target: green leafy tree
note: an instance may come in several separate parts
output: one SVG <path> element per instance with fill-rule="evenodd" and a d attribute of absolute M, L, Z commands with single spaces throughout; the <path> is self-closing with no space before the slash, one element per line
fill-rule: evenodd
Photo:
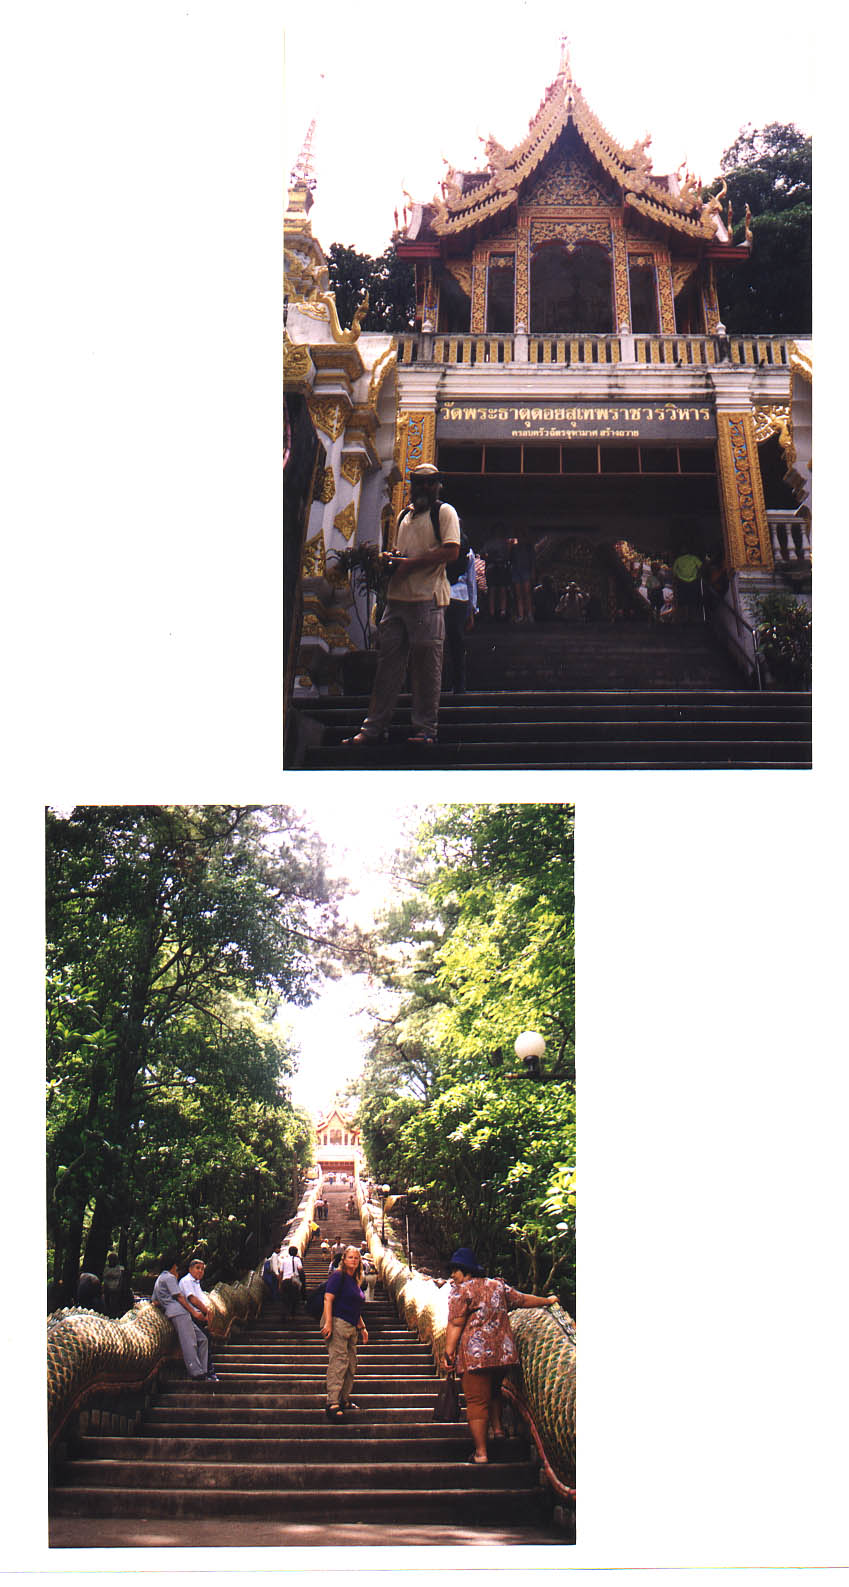
<path fill-rule="evenodd" d="M 379 258 L 360 253 L 352 247 L 333 243 L 328 250 L 328 271 L 331 290 L 335 293 L 337 312 L 342 326 L 351 325 L 355 312 L 365 293 L 369 293 L 369 309 L 362 323 L 364 331 L 400 332 L 411 328 L 415 314 L 415 286 L 412 266 L 399 259 L 395 245 L 391 243 Z"/>
<path fill-rule="evenodd" d="M 383 1017 L 365 1068 L 359 1118 L 373 1171 L 397 1188 L 406 1188 L 443 1243 L 472 1243 L 485 1261 L 527 1288 L 556 1284 L 574 1308 L 574 1226 L 575 1121 L 574 1104 L 574 935 L 573 816 L 570 806 L 552 805 L 457 805 L 432 812 L 403 863 L 409 894 L 388 914 L 383 928 L 392 967 L 386 978 L 397 994 L 394 1010 Z M 513 1040 L 523 1028 L 541 1032 L 561 1080 L 543 1085 L 524 1078 L 510 1055 Z"/>
<path fill-rule="evenodd" d="M 734 241 L 742 241 L 745 233 L 745 207 L 750 205 L 753 240 L 751 259 L 744 265 L 731 265 L 723 270 L 720 283 L 722 317 L 730 331 L 809 334 L 812 321 L 812 140 L 791 124 L 772 123 L 761 129 L 745 126 L 721 159 L 721 174 L 726 183 L 734 217 Z"/>
<path fill-rule="evenodd" d="M 48 1206 L 55 1275 L 72 1294 L 84 1240 L 84 1265 L 99 1272 L 116 1229 L 126 1232 L 139 1218 L 156 1226 L 163 1203 L 185 1171 L 185 1195 L 172 1204 L 191 1206 L 191 1188 L 204 1169 L 202 1151 L 209 1147 L 230 1155 L 222 1168 L 233 1176 L 239 1122 L 252 1105 L 292 1117 L 285 1082 L 293 1060 L 272 1024 L 281 997 L 306 1004 L 328 959 L 334 917 L 321 845 L 299 817 L 283 807 L 78 807 L 69 816 L 48 811 L 46 842 L 47 916 Z M 264 1159 L 245 1144 L 244 1173 L 261 1170 Z M 194 1137 L 202 1121 L 203 1143 Z"/>

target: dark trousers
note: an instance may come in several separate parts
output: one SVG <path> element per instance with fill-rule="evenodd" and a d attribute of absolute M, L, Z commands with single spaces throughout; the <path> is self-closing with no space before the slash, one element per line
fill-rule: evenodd
<path fill-rule="evenodd" d="M 456 693 L 464 693 L 466 688 L 466 627 L 470 609 L 468 601 L 452 600 L 445 610 L 445 646 L 448 663 L 447 671 L 449 680 L 446 684 Z"/>

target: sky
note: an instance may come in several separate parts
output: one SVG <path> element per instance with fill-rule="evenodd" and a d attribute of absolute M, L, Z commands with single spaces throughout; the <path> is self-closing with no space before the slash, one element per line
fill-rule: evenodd
<path fill-rule="evenodd" d="M 393 857 L 407 831 L 414 830 L 424 815 L 424 805 L 410 803 L 410 799 L 362 799 L 349 819 L 340 821 L 336 797 L 322 803 L 320 793 L 303 812 L 327 844 L 330 874 L 347 882 L 351 889 L 339 906 L 343 919 L 367 932 L 373 925 L 377 914 L 391 902 L 398 889 L 391 872 Z M 366 1010 L 378 991 L 362 976 L 347 976 L 324 984 L 321 994 L 307 1009 L 285 1006 L 279 1020 L 290 1029 L 301 1054 L 291 1088 L 293 1101 L 318 1117 L 332 1101 L 336 1092 L 359 1073 L 371 1025 Z"/>
<path fill-rule="evenodd" d="M 547 0 L 518 0 L 506 7 L 436 0 L 421 13 L 412 38 L 395 4 L 378 0 L 363 11 L 337 0 L 322 5 L 320 27 L 308 7 L 291 8 L 285 24 L 285 107 L 287 171 L 297 158 L 312 120 L 316 191 L 311 218 L 314 234 L 325 249 L 336 241 L 376 255 L 388 245 L 404 189 L 416 200 L 429 200 L 445 172 L 443 157 L 460 170 L 481 165 L 481 138 L 491 135 L 508 148 L 521 140 L 559 66 L 561 36 L 568 36 L 574 76 L 603 125 L 626 148 L 651 132 L 654 172 L 662 175 L 684 163 L 707 184 L 718 174 L 721 156 L 745 123 L 791 122 L 810 133 L 813 109 L 811 10 L 779 0 L 768 9 L 719 0 L 707 7 L 611 3 L 570 7 Z"/>

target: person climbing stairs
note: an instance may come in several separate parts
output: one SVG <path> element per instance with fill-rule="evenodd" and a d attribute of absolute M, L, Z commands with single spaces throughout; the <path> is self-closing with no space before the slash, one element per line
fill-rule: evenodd
<path fill-rule="evenodd" d="M 340 1526 L 371 1543 L 446 1541 L 563 1543 L 564 1539 L 549 1523 L 549 1508 L 525 1439 L 511 1435 L 487 1466 L 470 1465 L 471 1442 L 466 1422 L 442 1424 L 432 1420 L 439 1382 L 429 1346 L 410 1333 L 378 1285 L 374 1302 L 365 1309 L 370 1343 L 359 1347 L 354 1403 L 341 1426 L 327 1422 L 324 1411 L 327 1350 L 317 1322 L 302 1309 L 285 1322 L 275 1301 L 216 1352 L 217 1385 L 202 1386 L 178 1377 L 165 1384 L 133 1437 L 86 1435 L 79 1440 L 76 1456 L 61 1469 L 50 1495 L 51 1545 L 97 1546 L 99 1537 L 113 1545 L 116 1530 L 142 1544 L 173 1534 L 183 1543 L 238 1542 L 337 1542 Z M 320 1240 L 360 1245 L 362 1228 L 347 1212 L 350 1189 L 332 1185 L 327 1190 L 328 1216 L 304 1257 L 308 1293 L 325 1281 L 330 1260 Z"/>

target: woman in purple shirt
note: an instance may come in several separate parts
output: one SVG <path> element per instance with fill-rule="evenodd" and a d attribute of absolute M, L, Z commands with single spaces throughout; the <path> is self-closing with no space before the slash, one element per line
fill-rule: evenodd
<path fill-rule="evenodd" d="M 356 1409 L 350 1397 L 356 1371 L 358 1339 L 368 1344 L 368 1334 L 361 1317 L 365 1296 L 362 1286 L 363 1271 L 361 1254 L 356 1246 L 348 1245 L 345 1250 L 338 1268 L 329 1275 L 326 1286 L 321 1327 L 321 1333 L 328 1341 L 329 1350 L 326 1383 L 327 1402 L 326 1415 L 332 1421 L 343 1421 L 345 1409 Z"/>

